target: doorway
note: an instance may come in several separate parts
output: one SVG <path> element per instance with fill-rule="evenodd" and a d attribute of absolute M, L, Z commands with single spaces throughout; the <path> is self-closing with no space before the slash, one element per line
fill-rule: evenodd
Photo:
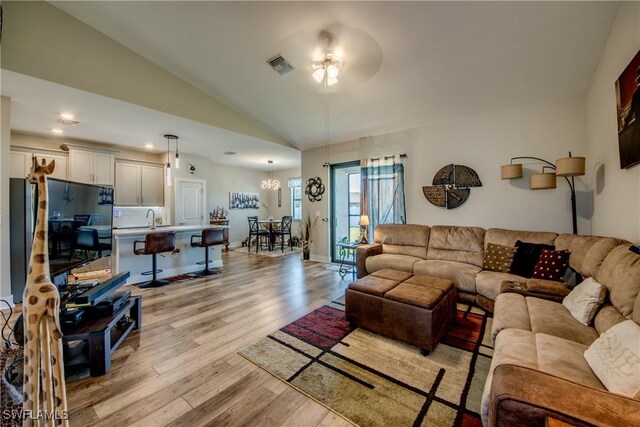
<path fill-rule="evenodd" d="M 361 182 L 361 170 L 359 161 L 338 164 L 331 165 L 331 233 L 330 240 L 331 258 L 332 262 L 341 262 L 338 243 L 344 242 L 353 242 L 357 240 L 360 234 L 359 220 L 361 213 L 361 196 L 360 192 Z M 355 254 L 349 253 L 344 261 L 346 263 L 355 264 Z"/>
<path fill-rule="evenodd" d="M 175 192 L 175 225 L 204 225 L 206 206 L 205 196 L 206 192 L 206 182 L 201 180 L 181 179 L 176 179 Z"/>

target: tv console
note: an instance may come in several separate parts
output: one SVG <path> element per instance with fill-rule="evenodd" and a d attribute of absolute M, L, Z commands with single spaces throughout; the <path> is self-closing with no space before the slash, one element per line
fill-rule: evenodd
<path fill-rule="evenodd" d="M 62 301 L 62 306 L 68 309 L 85 310 L 85 315 L 76 323 L 62 324 L 63 340 L 65 351 L 65 367 L 69 370 L 82 367 L 88 367 L 92 377 L 106 374 L 110 368 L 112 355 L 132 331 L 140 328 L 142 319 L 141 296 L 129 297 L 130 292 L 119 292 L 124 295 L 108 308 L 114 308 L 112 312 L 103 309 L 98 312 L 97 306 L 103 301 L 105 306 L 113 298 L 114 292 L 123 285 L 129 276 L 129 272 L 124 272 L 116 275 L 98 284 L 85 289 L 75 289 L 71 286 L 66 294 L 67 298 Z"/>

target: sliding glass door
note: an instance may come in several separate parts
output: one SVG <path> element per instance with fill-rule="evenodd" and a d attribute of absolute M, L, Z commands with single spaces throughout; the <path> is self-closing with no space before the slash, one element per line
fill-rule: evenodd
<path fill-rule="evenodd" d="M 360 233 L 360 229 L 358 224 L 361 213 L 361 194 L 360 190 L 361 184 L 360 165 L 359 161 L 331 165 L 331 231 L 330 244 L 332 262 L 340 262 L 338 243 L 345 242 L 352 242 L 358 239 Z M 352 255 L 344 262 L 355 263 Z"/>

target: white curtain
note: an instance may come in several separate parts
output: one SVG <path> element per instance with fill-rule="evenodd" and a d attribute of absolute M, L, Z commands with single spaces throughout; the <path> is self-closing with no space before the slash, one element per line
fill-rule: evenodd
<path fill-rule="evenodd" d="M 377 224 L 406 224 L 406 210 L 404 184 L 404 175 L 403 154 L 385 157 L 366 159 L 361 160 L 362 196 L 361 206 L 363 215 L 368 215 L 370 223 L 369 228 L 370 237 Z"/>

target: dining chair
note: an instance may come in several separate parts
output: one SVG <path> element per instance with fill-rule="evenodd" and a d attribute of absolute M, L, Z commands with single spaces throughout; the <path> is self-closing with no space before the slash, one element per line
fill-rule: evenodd
<path fill-rule="evenodd" d="M 98 256 L 102 257 L 103 251 L 111 250 L 111 243 L 101 243 L 99 237 L 97 229 L 87 228 L 79 229 L 76 237 L 75 244 L 72 250 L 79 250 L 83 251 L 85 255 L 85 259 L 88 259 L 88 251 L 94 251 L 98 252 Z"/>
<path fill-rule="evenodd" d="M 273 234 L 280 238 L 281 247 L 281 251 L 284 252 L 284 239 L 287 234 L 289 237 L 288 245 L 292 248 L 290 249 L 293 250 L 293 246 L 291 244 L 291 234 L 292 216 L 283 216 L 281 222 L 279 230 L 273 230 Z"/>
<path fill-rule="evenodd" d="M 260 245 L 260 239 L 266 237 L 268 240 L 270 237 L 270 233 L 267 231 L 262 229 L 259 224 L 257 216 L 248 216 L 249 231 L 248 248 L 248 252 L 250 252 L 250 248 L 252 236 L 256 236 L 256 253 L 258 253 L 258 249 Z"/>

